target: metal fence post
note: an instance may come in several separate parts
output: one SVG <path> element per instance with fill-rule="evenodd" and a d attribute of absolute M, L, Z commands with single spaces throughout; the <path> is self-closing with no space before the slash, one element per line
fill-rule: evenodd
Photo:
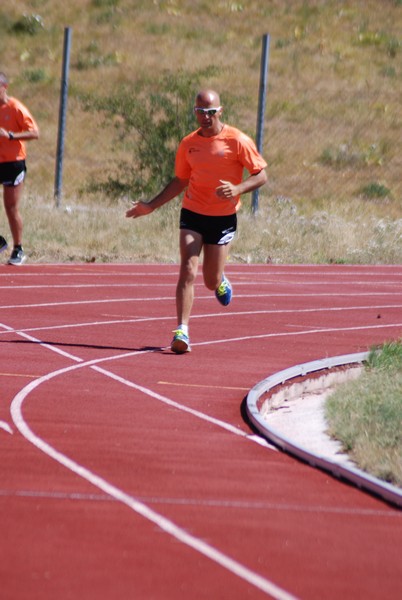
<path fill-rule="evenodd" d="M 65 129 L 68 92 L 68 84 L 71 42 L 71 28 L 67 27 L 64 31 L 64 36 L 63 59 L 60 98 L 59 119 L 56 161 L 55 184 L 54 194 L 57 208 L 59 207 L 62 193 L 62 174 L 63 168 L 64 146 Z"/>
<path fill-rule="evenodd" d="M 269 54 L 270 36 L 269 34 L 263 34 L 262 45 L 261 68 L 260 75 L 259 98 L 259 103 L 257 121 L 256 143 L 258 151 L 262 154 L 263 142 L 263 136 L 265 113 L 266 97 L 267 93 L 268 75 Z M 252 212 L 256 213 L 258 209 L 259 189 L 252 191 Z"/>

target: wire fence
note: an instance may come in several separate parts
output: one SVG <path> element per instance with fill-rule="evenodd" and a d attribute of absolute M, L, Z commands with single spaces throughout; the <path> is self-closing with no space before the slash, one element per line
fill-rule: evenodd
<path fill-rule="evenodd" d="M 400 204 L 402 200 L 402 156 L 400 150 L 400 135 L 402 123 L 400 104 L 400 66 L 383 68 L 379 85 L 378 67 L 358 78 L 340 78 L 336 70 L 323 80 L 318 72 L 316 78 L 304 81 L 303 70 L 297 69 L 285 80 L 274 71 L 270 75 L 265 117 L 263 154 L 268 163 L 269 183 L 261 193 L 276 199 L 294 203 L 307 199 L 319 205 L 329 201 L 350 201 L 357 197 L 364 198 L 371 202 L 395 202 Z M 105 180 L 109 174 L 115 174 L 119 162 L 130 157 L 130 148 L 126 142 L 119 144 L 114 122 L 105 125 L 102 113 L 89 113 L 85 111 L 77 91 L 82 90 L 82 75 L 75 64 L 71 72 L 64 146 L 61 203 L 81 199 L 87 192 L 90 182 Z M 54 199 L 58 132 L 59 89 L 55 82 L 52 93 L 41 99 L 34 113 L 41 128 L 41 142 L 30 145 L 28 158 L 29 182 L 32 190 Z M 240 116 L 237 125 L 255 138 L 249 114 Z M 257 84 L 253 102 L 257 108 Z M 41 83 L 30 81 L 29 85 L 40 87 Z M 28 84 L 25 88 L 26 97 L 30 94 Z"/>

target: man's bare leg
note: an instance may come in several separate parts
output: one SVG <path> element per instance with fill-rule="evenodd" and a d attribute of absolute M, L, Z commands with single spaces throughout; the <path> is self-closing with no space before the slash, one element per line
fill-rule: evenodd
<path fill-rule="evenodd" d="M 180 230 L 180 250 L 181 260 L 179 277 L 176 288 L 177 329 L 182 333 L 176 334 L 171 347 L 174 352 L 181 353 L 185 352 L 189 350 L 188 328 L 194 297 L 194 283 L 198 270 L 199 256 L 201 252 L 203 244 L 201 235 L 195 232 L 188 230 Z M 183 333 L 185 338 L 181 339 Z"/>
<path fill-rule="evenodd" d="M 23 189 L 23 182 L 18 185 L 13 187 L 11 186 L 3 186 L 3 195 L 5 211 L 9 222 L 9 225 L 15 247 L 22 244 L 23 223 L 19 209 L 20 201 Z"/>

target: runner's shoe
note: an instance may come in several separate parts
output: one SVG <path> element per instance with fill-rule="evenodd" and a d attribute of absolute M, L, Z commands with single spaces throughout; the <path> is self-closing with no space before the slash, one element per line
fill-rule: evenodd
<path fill-rule="evenodd" d="M 25 261 L 26 260 L 26 256 L 22 248 L 14 248 L 11 255 L 9 261 L 8 259 L 8 264 L 18 266 L 22 265 Z"/>
<path fill-rule="evenodd" d="M 171 350 L 175 353 L 180 354 L 192 351 L 191 350 L 190 345 L 189 336 L 184 333 L 181 329 L 173 330 L 174 336 L 171 345 Z"/>
<path fill-rule="evenodd" d="M 0 253 L 6 250 L 8 246 L 7 242 L 3 236 L 0 236 Z"/>
<path fill-rule="evenodd" d="M 216 297 L 223 306 L 227 306 L 230 302 L 232 298 L 232 289 L 231 285 L 229 281 L 224 274 L 223 274 L 221 283 L 215 292 Z"/>

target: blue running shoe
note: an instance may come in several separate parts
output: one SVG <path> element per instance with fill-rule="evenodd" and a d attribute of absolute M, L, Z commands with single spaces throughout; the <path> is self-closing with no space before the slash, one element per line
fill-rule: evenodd
<path fill-rule="evenodd" d="M 3 236 L 0 236 L 0 253 L 6 250 L 8 246 L 7 242 Z"/>
<path fill-rule="evenodd" d="M 221 285 L 216 289 L 215 294 L 217 299 L 223 306 L 227 306 L 230 302 L 232 298 L 232 289 L 231 285 L 229 281 L 223 273 Z"/>
<path fill-rule="evenodd" d="M 189 336 L 184 333 L 181 329 L 173 330 L 174 336 L 171 345 L 171 350 L 175 353 L 180 354 L 192 351 L 191 350 Z"/>

